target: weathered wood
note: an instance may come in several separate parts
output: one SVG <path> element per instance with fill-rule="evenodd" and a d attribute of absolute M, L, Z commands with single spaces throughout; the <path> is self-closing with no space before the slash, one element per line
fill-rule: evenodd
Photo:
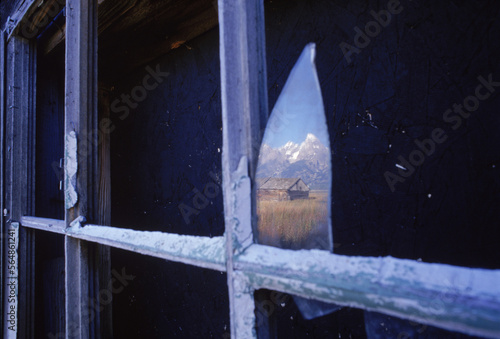
<path fill-rule="evenodd" d="M 90 242 L 107 245 L 112 247 L 119 248 L 170 260 L 221 271 L 226 269 L 224 256 L 223 245 L 224 241 L 222 237 L 212 237 L 214 238 L 179 235 L 159 232 L 146 232 L 96 225 L 86 225 L 85 227 L 65 228 L 65 223 L 61 220 L 26 216 L 21 218 L 21 223 L 23 227 L 31 228 L 70 236 L 76 239 L 82 239 Z M 152 238 L 156 241 L 148 241 L 148 237 Z"/>
<path fill-rule="evenodd" d="M 5 23 L 5 27 L 2 29 L 8 34 L 8 41 L 11 36 L 16 34 L 20 27 L 21 21 L 26 17 L 30 10 L 35 7 L 35 3 L 42 0 L 31 0 L 27 1 L 18 1 L 20 2 L 12 7 L 11 14 L 13 14 L 9 16 L 9 20 Z"/>
<path fill-rule="evenodd" d="M 9 40 L 7 47 L 6 72 L 6 105 L 5 136 L 6 140 L 5 169 L 5 206 L 7 219 L 19 221 L 22 215 L 34 213 L 34 146 L 35 114 L 34 110 L 35 76 L 36 72 L 34 48 L 31 43 L 21 38 L 15 37 Z M 19 253 L 23 254 L 19 259 L 18 325 L 17 325 L 19 337 L 31 338 L 33 334 L 34 322 L 34 247 L 34 233 L 27 229 L 21 229 L 19 233 Z"/>
<path fill-rule="evenodd" d="M 215 2 L 203 0 L 175 1 L 129 0 L 124 2 L 113 0 L 108 0 L 99 7 L 99 29 L 100 47 L 99 54 L 100 62 L 107 66 L 101 70 L 99 77 L 108 80 L 116 80 L 136 68 L 147 63 L 172 50 L 181 46 L 186 42 L 206 32 L 217 25 L 217 10 Z"/>
<path fill-rule="evenodd" d="M 463 333 L 500 338 L 500 296 L 497 288 L 500 284 L 500 271 L 459 267 L 441 264 L 431 264 L 389 257 L 379 258 L 340 256 L 325 251 L 315 250 L 292 251 L 254 244 L 235 260 L 235 268 L 245 272 L 249 283 L 256 289 L 266 288 L 337 304 L 371 310 Z"/>
<path fill-rule="evenodd" d="M 107 1 L 100 5 L 98 11 L 98 30 L 99 34 L 105 31 L 117 21 L 137 4 L 138 0 L 126 0 L 122 1 Z"/>
<path fill-rule="evenodd" d="M 4 235 L 4 223 L 3 212 L 5 207 L 4 194 L 4 171 L 5 163 L 4 165 L 5 153 L 4 154 L 5 146 L 5 132 L 4 128 L 5 116 L 5 86 L 6 76 L 5 69 L 6 71 L 5 63 L 6 51 L 5 47 L 6 43 L 6 38 L 4 30 L 0 30 L 0 213 L 2 213 L 2 217 L 0 217 L 0 234 Z M 0 239 L 0 277 L 3 283 L 4 265 L 4 241 Z M 3 293 L 0 293 L 0 308 L 3 310 Z M 4 317 L 4 312 L 2 311 L 0 317 L 1 324 L 5 324 Z M 2 334 L 3 332 L 3 326 L 2 328 Z"/>
<path fill-rule="evenodd" d="M 97 2 L 93 0 L 68 0 L 66 16 L 66 70 L 65 133 L 66 137 L 65 146 L 65 192 L 72 192 L 76 191 L 77 201 L 66 201 L 65 223 L 68 227 L 78 216 L 83 216 L 89 220 L 96 220 L 97 214 L 97 179 L 98 175 L 97 126 Z M 89 295 L 89 291 L 94 293 L 100 289 L 93 288 L 99 273 L 94 260 L 89 259 L 89 251 L 87 243 L 77 239 L 65 237 L 66 296 L 66 338 L 93 338 L 99 336 L 101 330 L 99 326 L 99 318 L 91 317 L 88 313 L 88 300 L 94 296 Z M 77 166 L 76 179 L 69 177 L 72 166 Z M 76 155 L 73 149 L 75 145 L 70 135 L 76 136 Z"/>
<path fill-rule="evenodd" d="M 44 28 L 50 23 L 65 6 L 65 0 L 39 0 L 36 6 L 31 7 L 26 16 L 27 20 L 26 24 L 28 32 L 34 32 L 41 33 Z"/>
<path fill-rule="evenodd" d="M 51 219 L 47 218 L 43 218 L 27 216 L 23 216 L 20 221 L 22 226 L 25 227 L 56 233 L 61 234 L 65 234 L 66 229 L 66 225 L 64 220 Z"/>
<path fill-rule="evenodd" d="M 101 77 L 109 79 L 115 79 L 132 70 L 151 61 L 160 56 L 215 27 L 218 23 L 215 3 L 211 1 L 201 0 L 159 2 L 150 0 L 140 0 L 117 1 L 108 0 L 103 2 L 99 7 L 99 25 L 98 30 L 101 41 L 100 59 L 109 66 L 102 69 Z M 64 6 L 64 0 L 35 0 L 19 6 L 7 28 L 10 35 L 18 33 L 25 37 L 30 39 L 35 37 L 44 30 L 48 23 L 55 18 L 57 14 Z M 54 32 L 50 39 L 44 42 L 43 53 L 48 54 L 65 40 L 65 28 L 61 26 L 61 29 Z"/>
<path fill-rule="evenodd" d="M 231 336 L 238 338 L 256 337 L 252 297 L 236 301 L 235 294 L 247 287 L 234 276 L 233 259 L 253 241 L 252 230 L 252 220 L 255 215 L 255 187 L 251 188 L 250 178 L 254 178 L 260 148 L 261 134 L 268 116 L 267 103 L 266 70 L 263 13 L 263 1 L 243 1 L 219 0 L 221 79 L 221 92 L 223 123 L 223 173 L 224 207 L 226 226 L 226 245 L 228 286 L 230 303 Z"/>
<path fill-rule="evenodd" d="M 93 225 L 86 225 L 85 227 L 72 229 L 67 231 L 67 235 L 76 238 L 98 243 L 139 253 L 178 262 L 221 271 L 225 270 L 224 250 L 223 246 L 224 242 L 224 237 L 213 237 L 213 238 L 171 234 L 159 232 L 146 232 L 117 228 Z"/>
<path fill-rule="evenodd" d="M 28 1 L 22 1 L 11 13 L 10 21 L 6 22 L 5 29 L 10 37 L 17 34 L 27 39 L 32 39 L 37 37 L 57 15 L 65 6 L 65 0 L 32 0 Z"/>
<path fill-rule="evenodd" d="M 65 301 L 66 311 L 65 316 L 66 320 L 65 335 L 66 338 L 92 338 L 89 328 L 92 319 L 89 310 L 89 267 L 88 256 L 89 258 L 87 243 L 83 241 L 69 237 L 65 237 L 65 270 L 66 274 L 65 293 Z"/>
<path fill-rule="evenodd" d="M 67 21 L 66 64 L 66 75 L 65 128 L 66 137 L 74 131 L 77 139 L 77 150 L 78 172 L 75 189 L 77 190 L 78 200 L 74 207 L 67 211 L 66 221 L 68 225 L 80 215 L 84 216 L 89 220 L 95 220 L 97 213 L 97 181 L 94 179 L 98 177 L 98 155 L 97 86 L 97 59 L 96 8 L 93 0 L 76 0 L 68 2 Z M 69 158 L 65 158 L 65 167 L 67 167 Z"/>
<path fill-rule="evenodd" d="M 46 41 L 44 41 L 43 45 L 39 46 L 43 55 L 47 55 L 51 53 L 54 49 L 59 46 L 60 43 L 64 42 L 66 35 L 66 24 L 64 23 L 61 27 L 54 32 Z"/>
<path fill-rule="evenodd" d="M 66 235 L 76 239 L 86 240 L 86 241 L 131 251 L 176 262 L 188 264 L 219 271 L 226 271 L 225 261 L 224 237 L 215 237 L 211 238 L 172 234 L 160 232 L 147 232 L 97 225 L 89 225 L 66 228 L 64 221 L 45 218 L 31 217 L 26 216 L 20 220 L 23 227 L 31 228 Z"/>

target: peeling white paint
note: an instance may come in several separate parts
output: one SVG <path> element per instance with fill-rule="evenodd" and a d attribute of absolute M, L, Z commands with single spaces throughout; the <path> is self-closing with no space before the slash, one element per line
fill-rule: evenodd
<path fill-rule="evenodd" d="M 72 228 L 81 228 L 84 223 L 86 222 L 86 218 L 84 216 L 80 216 L 78 217 L 70 223 L 69 227 Z"/>
<path fill-rule="evenodd" d="M 477 269 L 440 264 L 433 264 L 389 257 L 354 257 L 337 255 L 321 250 L 303 250 L 295 251 L 253 244 L 240 254 L 233 257 L 233 271 L 228 276 L 234 291 L 233 311 L 238 314 L 232 318 L 236 325 L 231 329 L 238 333 L 237 337 L 253 338 L 255 334 L 253 291 L 260 288 L 265 288 L 341 305 L 375 311 L 402 318 L 469 334 L 500 338 L 500 270 Z M 64 234 L 69 236 L 165 259 L 222 271 L 226 271 L 225 250 L 226 239 L 222 237 L 209 238 L 154 232 L 147 232 L 92 225 L 81 227 L 82 219 L 76 219 L 75 227 L 64 229 L 64 221 L 31 217 L 22 217 L 23 226 Z"/>
<path fill-rule="evenodd" d="M 253 238 L 251 226 L 251 181 L 248 175 L 248 161 L 247 157 L 241 157 L 237 170 L 232 173 L 231 190 L 233 206 L 232 211 L 232 226 L 233 249 L 236 250 L 235 255 L 237 255 L 253 243 Z"/>
<path fill-rule="evenodd" d="M 173 234 L 159 232 L 139 231 L 112 227 L 92 225 L 87 225 L 83 227 L 68 228 L 66 234 L 72 237 L 78 238 L 132 251 L 143 254 L 163 258 L 169 260 L 222 271 L 226 271 L 224 245 L 225 241 L 224 237 L 203 237 Z"/>
<path fill-rule="evenodd" d="M 239 316 L 232 319 L 236 321 L 235 328 L 235 337 L 237 338 L 250 339 L 257 338 L 255 327 L 254 298 L 254 291 L 251 287 L 246 276 L 240 272 L 233 272 L 234 300 L 234 306 L 238 311 Z"/>
<path fill-rule="evenodd" d="M 433 264 L 388 257 L 354 257 L 335 255 L 326 251 L 314 250 L 293 251 L 254 244 L 236 259 L 234 265 L 237 270 L 244 272 L 255 289 L 266 288 L 285 292 L 337 304 L 371 310 L 444 328 L 465 333 L 500 338 L 500 270 L 475 269 L 441 264 Z"/>
<path fill-rule="evenodd" d="M 77 172 L 78 168 L 77 153 L 77 139 L 76 134 L 73 130 L 68 134 L 66 134 L 65 151 L 65 171 L 64 169 L 65 177 L 65 208 L 69 209 L 74 207 L 78 200 L 78 197 L 76 187 Z"/>

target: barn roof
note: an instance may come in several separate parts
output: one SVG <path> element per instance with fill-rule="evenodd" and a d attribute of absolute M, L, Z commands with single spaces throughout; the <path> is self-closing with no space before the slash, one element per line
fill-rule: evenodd
<path fill-rule="evenodd" d="M 258 189 L 269 190 L 287 190 L 290 188 L 301 179 L 299 178 L 281 178 L 267 177 L 265 178 L 257 178 L 256 181 L 257 181 Z"/>

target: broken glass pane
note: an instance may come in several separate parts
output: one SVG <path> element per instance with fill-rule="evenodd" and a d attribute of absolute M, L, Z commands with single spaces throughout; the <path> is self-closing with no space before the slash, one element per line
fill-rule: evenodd
<path fill-rule="evenodd" d="M 317 249 L 332 250 L 332 237 L 330 213 L 331 160 L 328 133 L 320 87 L 314 63 L 315 45 L 310 43 L 305 48 L 289 76 L 269 119 L 261 147 L 257 170 L 257 181 L 258 243 L 282 248 L 297 249 Z"/>
<path fill-rule="evenodd" d="M 291 72 L 271 114 L 266 129 L 260 151 L 256 176 L 257 186 L 258 243 L 288 249 L 320 249 L 332 251 L 333 245 L 330 212 L 331 162 L 330 143 L 319 82 L 314 63 L 315 53 L 315 44 L 308 44 L 305 48 Z M 336 311 L 338 306 L 298 297 L 293 298 L 305 319 L 311 319 Z"/>

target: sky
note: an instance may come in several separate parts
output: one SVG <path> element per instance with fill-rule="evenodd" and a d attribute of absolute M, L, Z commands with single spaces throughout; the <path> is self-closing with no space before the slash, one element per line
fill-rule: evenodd
<path fill-rule="evenodd" d="M 292 70 L 282 91 L 274 107 L 266 128 L 263 142 L 274 148 L 281 147 L 289 141 L 299 144 L 305 140 L 308 133 L 314 134 L 325 146 L 329 147 L 328 133 L 319 83 L 314 64 L 314 46 L 307 45 L 302 54 Z"/>

